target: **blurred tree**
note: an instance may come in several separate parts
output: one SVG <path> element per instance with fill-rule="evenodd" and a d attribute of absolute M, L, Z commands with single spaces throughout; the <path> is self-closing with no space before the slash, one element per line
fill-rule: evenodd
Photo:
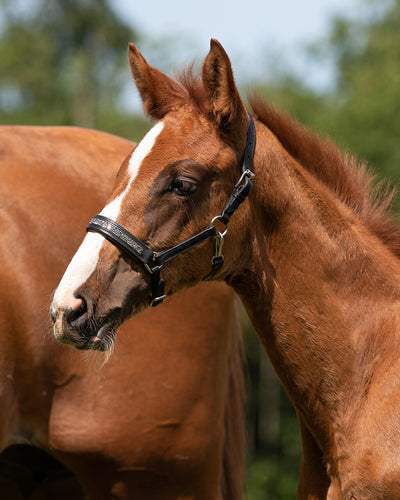
<path fill-rule="evenodd" d="M 400 149 L 399 145 L 400 127 L 400 0 L 384 2 L 386 8 L 382 11 L 376 9 L 383 5 L 376 0 L 368 2 L 376 17 L 369 16 L 366 22 L 345 21 L 340 19 L 335 22 L 330 41 L 330 47 L 337 54 L 338 76 L 336 99 L 338 103 L 337 108 L 333 114 L 330 127 L 340 142 L 357 152 L 385 175 L 400 181 Z"/>
<path fill-rule="evenodd" d="M 400 180 L 400 149 L 399 145 L 400 125 L 400 0 L 363 0 L 360 4 L 360 18 L 356 20 L 338 18 L 334 20 L 330 36 L 324 41 L 315 45 L 312 49 L 313 56 L 319 58 L 332 57 L 336 62 L 336 84 L 332 91 L 320 95 L 306 87 L 295 78 L 288 78 L 273 86 L 262 86 L 261 92 L 271 101 L 288 110 L 305 123 L 323 134 L 328 134 L 334 138 L 343 146 L 369 162 L 371 167 L 383 175 L 392 177 L 396 182 Z"/>
<path fill-rule="evenodd" d="M 122 89 L 127 81 L 127 43 L 136 39 L 136 33 L 116 15 L 105 0 L 38 0 L 23 8 L 13 0 L 2 0 L 3 14 L 3 27 L 0 33 L 0 120 L 4 123 L 75 125 L 108 129 L 110 121 L 119 132 L 118 120 L 116 112 Z"/>

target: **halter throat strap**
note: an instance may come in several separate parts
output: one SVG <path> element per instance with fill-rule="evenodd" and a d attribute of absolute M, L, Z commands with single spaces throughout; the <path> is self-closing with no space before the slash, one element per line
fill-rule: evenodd
<path fill-rule="evenodd" d="M 152 295 L 149 306 L 154 307 L 162 302 L 166 296 L 164 291 L 165 283 L 160 276 L 161 267 L 167 262 L 199 245 L 210 238 L 216 238 L 216 246 L 215 253 L 211 260 L 212 266 L 211 272 L 203 279 L 208 280 L 212 278 L 221 267 L 224 261 L 222 253 L 222 248 L 224 237 L 227 232 L 230 218 L 249 194 L 253 186 L 254 174 L 251 170 L 255 146 L 255 127 L 253 119 L 249 114 L 250 121 L 247 133 L 246 146 L 243 159 L 241 176 L 220 215 L 216 216 L 207 228 L 188 239 L 174 246 L 159 253 L 155 252 L 144 243 L 123 227 L 111 219 L 100 214 L 94 216 L 87 226 L 87 231 L 96 232 L 100 234 L 110 242 L 142 264 L 151 276 L 151 283 Z M 223 233 L 218 232 L 214 224 L 217 219 L 227 227 Z"/>

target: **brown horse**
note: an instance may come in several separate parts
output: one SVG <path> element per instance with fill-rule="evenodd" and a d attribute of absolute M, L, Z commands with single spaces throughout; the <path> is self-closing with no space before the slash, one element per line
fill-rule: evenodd
<path fill-rule="evenodd" d="M 108 499 L 169 500 L 186 499 L 240 499 L 243 482 L 243 414 L 241 397 L 240 332 L 233 293 L 224 285 L 211 283 L 184 293 L 156 311 L 144 314 L 124 324 L 114 355 L 102 369 L 96 360 L 83 361 L 81 353 L 49 340 L 48 308 L 52 292 L 77 246 L 86 220 L 104 204 L 108 190 L 122 161 L 133 149 L 131 142 L 100 132 L 72 128 L 0 127 L 0 218 L 1 222 L 0 261 L 0 374 L 0 440 L 2 450 L 14 444 L 23 443 L 44 449 L 74 472 L 88 497 L 95 500 Z M 54 493 L 34 491 L 34 498 L 80 499 L 62 484 Z M 10 500 L 23 498 L 14 487 L 0 478 L 0 497 Z M 0 477 L 5 463 L 0 462 Z"/>
<path fill-rule="evenodd" d="M 88 236 L 55 296 L 52 312 L 57 338 L 92 349 L 110 340 L 117 325 L 161 296 L 163 279 L 167 297 L 202 280 L 212 270 L 215 280 L 224 280 L 240 295 L 260 338 L 298 413 L 302 436 L 303 448 L 298 495 L 302 499 L 391 500 L 400 498 L 399 365 L 400 331 L 400 231 L 387 211 L 390 194 L 376 195 L 364 170 L 352 158 L 343 156 L 331 142 L 321 140 L 260 100 L 252 99 L 255 129 L 236 88 L 229 59 L 221 46 L 213 40 L 199 79 L 185 73 L 178 84 L 148 65 L 134 46 L 129 47 L 131 69 L 148 115 L 159 120 L 118 174 L 111 199 L 99 217 L 93 218 Z M 211 256 L 220 258 L 217 266 L 209 261 Z M 97 248 L 88 257 L 86 249 Z"/>

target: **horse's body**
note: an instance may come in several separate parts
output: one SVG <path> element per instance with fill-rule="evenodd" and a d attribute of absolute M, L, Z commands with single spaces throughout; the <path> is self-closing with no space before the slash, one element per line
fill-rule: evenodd
<path fill-rule="evenodd" d="M 104 204 L 106 194 L 122 160 L 132 151 L 133 144 L 126 140 L 95 131 L 67 128 L 0 127 L 0 217 L 1 225 L 0 256 L 0 449 L 16 443 L 24 443 L 39 447 L 50 453 L 73 471 L 90 499 L 187 500 L 239 499 L 243 475 L 243 425 L 240 393 L 241 371 L 239 367 L 240 335 L 233 296 L 227 287 L 217 284 L 191 290 L 150 314 L 146 313 L 125 324 L 113 357 L 101 369 L 95 360 L 84 361 L 80 352 L 55 344 L 49 336 L 48 306 L 54 289 L 83 233 L 85 222 Z M 19 497 L 3 490 L 0 497 L 10 500 Z M 64 499 L 62 488 L 53 498 Z"/>
<path fill-rule="evenodd" d="M 218 232 L 208 231 L 219 243 L 230 213 L 231 217 L 223 249 L 225 260 L 213 279 L 225 280 L 240 295 L 259 336 L 299 415 L 303 446 L 298 498 L 312 500 L 400 500 L 400 358 L 400 231 L 387 211 L 390 193 L 379 196 L 372 191 L 370 179 L 352 158 L 343 157 L 335 146 L 316 137 L 265 103 L 253 99 L 256 135 L 256 146 L 251 168 L 255 175 L 253 191 L 248 194 L 252 172 L 245 169 L 236 189 L 232 191 L 244 165 L 249 164 L 248 152 L 252 139 L 252 123 L 236 89 L 229 59 L 222 47 L 213 40 L 199 80 L 185 74 L 179 85 L 150 66 L 133 45 L 130 49 L 130 65 L 147 114 L 159 120 L 134 153 L 115 184 L 113 196 L 101 213 L 110 241 L 102 239 L 104 231 L 93 223 L 94 234 L 86 239 L 56 293 L 52 311 L 56 337 L 92 349 L 104 343 L 102 326 L 115 329 L 125 318 L 145 308 L 151 302 L 153 277 L 131 248 L 121 250 L 128 264 L 120 264 L 121 251 L 114 237 L 114 220 L 135 236 L 149 255 L 150 271 L 170 247 L 181 249 L 218 214 Z M 161 266 L 167 296 L 199 282 L 209 271 L 214 248 L 211 237 Z M 86 261 L 84 249 L 99 245 L 97 255 Z M 114 283 L 124 282 L 126 291 L 117 290 Z M 84 270 L 79 277 L 70 272 Z"/>

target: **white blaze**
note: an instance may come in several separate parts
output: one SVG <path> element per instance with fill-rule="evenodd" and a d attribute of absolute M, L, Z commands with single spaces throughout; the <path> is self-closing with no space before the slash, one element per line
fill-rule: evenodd
<path fill-rule="evenodd" d="M 74 298 L 74 292 L 78 288 L 91 276 L 96 267 L 99 255 L 104 239 L 99 233 L 88 232 L 78 250 L 72 259 L 60 282 L 54 296 L 52 308 L 55 309 L 61 308 L 63 309 L 68 308 Z M 149 131 L 139 144 L 132 154 L 128 164 L 129 180 L 125 190 L 101 210 L 101 214 L 115 221 L 116 221 L 120 212 L 122 202 L 130 188 L 138 173 L 141 165 L 144 159 L 151 151 L 156 139 L 163 127 L 163 122 L 160 121 Z"/>

